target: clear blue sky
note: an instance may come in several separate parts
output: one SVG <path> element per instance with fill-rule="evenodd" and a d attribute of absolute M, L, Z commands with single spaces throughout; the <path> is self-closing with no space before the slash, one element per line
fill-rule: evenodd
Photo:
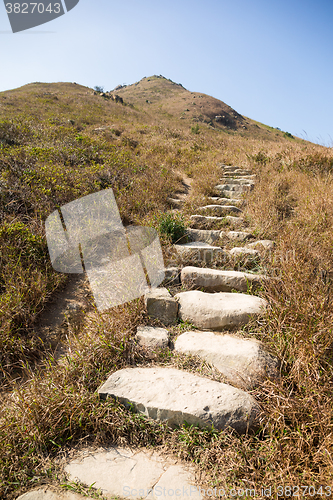
<path fill-rule="evenodd" d="M 0 2 L 0 33 L 1 57 L 0 90 L 7 90 L 35 81 L 49 82 L 60 81 L 73 81 L 91 87 L 99 84 L 109 91 L 120 83 L 131 84 L 145 76 L 161 74 L 191 90 L 205 93 L 222 100 L 245 116 L 310 140 L 333 147 L 333 1 L 313 0 L 170 0 L 163 2 L 159 0 L 80 0 L 79 4 L 65 15 L 49 23 L 25 32 L 12 34 L 4 5 Z"/>

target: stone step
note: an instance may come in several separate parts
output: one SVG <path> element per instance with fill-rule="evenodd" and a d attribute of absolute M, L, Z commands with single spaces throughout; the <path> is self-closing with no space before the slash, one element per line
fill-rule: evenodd
<path fill-rule="evenodd" d="M 256 340 L 252 339 L 245 339 L 226 334 L 222 335 L 211 332 L 190 331 L 182 334 L 178 337 L 175 343 L 175 350 L 182 353 L 187 354 L 196 355 L 209 363 L 219 370 L 228 380 L 232 384 L 246 390 L 252 389 L 258 385 L 267 377 L 278 379 L 278 360 L 265 351 L 263 344 Z"/>
<path fill-rule="evenodd" d="M 174 298 L 178 301 L 179 305 L 178 316 L 184 321 L 188 321 L 194 325 L 198 329 L 218 330 L 239 327 L 248 323 L 251 317 L 257 318 L 263 315 L 267 304 L 265 300 L 255 296 L 238 293 L 228 293 L 224 292 L 214 293 L 208 293 L 200 291 L 189 291 L 176 294 Z"/>
<path fill-rule="evenodd" d="M 223 175 L 223 177 L 230 179 L 235 179 L 242 178 L 247 179 L 254 180 L 258 177 L 257 176 L 256 174 L 245 174 L 230 172 L 224 172 Z"/>
<path fill-rule="evenodd" d="M 254 426 L 259 409 L 253 397 L 240 389 L 205 378 L 194 374 L 168 367 L 136 367 L 119 370 L 111 375 L 98 391 L 100 396 L 103 400 L 109 396 L 116 398 L 123 404 L 143 414 L 147 417 L 167 423 L 171 427 L 180 426 L 186 422 L 187 424 L 202 427 L 214 427 L 219 430 L 225 429 L 229 426 L 241 433 Z"/>
<path fill-rule="evenodd" d="M 228 253 L 219 247 L 213 246 L 207 243 L 200 241 L 195 241 L 188 243 L 184 244 L 180 244 L 174 245 L 174 247 L 178 253 L 183 259 L 194 260 L 198 262 L 204 262 L 209 264 L 214 260 L 225 261 L 228 257 Z"/>
<path fill-rule="evenodd" d="M 275 246 L 275 242 L 271 240 L 259 240 L 252 243 L 247 244 L 246 247 L 253 249 L 262 250 L 273 250 Z"/>
<path fill-rule="evenodd" d="M 224 237 L 224 236 L 228 238 L 228 239 L 235 240 L 244 241 L 246 240 L 254 237 L 251 233 L 242 231 L 221 231 L 220 236 L 220 238 Z"/>
<path fill-rule="evenodd" d="M 227 183 L 225 184 L 220 184 L 215 187 L 215 189 L 217 189 L 220 191 L 231 192 L 234 196 L 234 193 L 240 193 L 247 192 L 253 190 L 254 186 L 254 184 L 244 184 L 240 185 L 231 183 Z"/>
<path fill-rule="evenodd" d="M 48 485 L 43 487 L 39 488 L 26 493 L 18 497 L 17 500 L 87 500 L 87 496 L 71 492 L 57 491 Z"/>
<path fill-rule="evenodd" d="M 178 209 L 182 207 L 184 203 L 184 201 L 176 198 L 172 198 L 170 197 L 166 199 L 168 200 L 167 201 L 171 207 L 176 208 Z"/>
<path fill-rule="evenodd" d="M 214 197 L 208 197 L 208 200 L 214 203 L 214 204 L 229 205 L 227 206 L 232 205 L 236 206 L 245 204 L 245 201 L 237 199 L 233 199 L 221 197 L 216 197 L 218 196 Z"/>
<path fill-rule="evenodd" d="M 202 289 L 207 292 L 231 292 L 232 290 L 236 290 L 240 292 L 247 292 L 250 286 L 258 287 L 268 280 L 267 276 L 235 271 L 229 271 L 189 266 L 185 266 L 181 272 L 181 283 L 184 285 L 191 286 L 198 289 Z"/>
<path fill-rule="evenodd" d="M 220 230 L 204 230 L 188 228 L 186 231 L 186 236 L 193 242 L 200 242 L 198 241 L 204 242 L 210 244 L 216 242 L 218 242 L 220 238 L 221 232 Z"/>
<path fill-rule="evenodd" d="M 251 180 L 247 179 L 240 178 L 238 179 L 220 178 L 220 181 L 225 182 L 225 184 L 234 185 L 253 185 L 254 187 L 255 182 Z"/>
<path fill-rule="evenodd" d="M 230 250 L 229 249 L 229 254 L 234 257 L 249 257 L 256 258 L 260 256 L 260 255 L 259 251 L 252 248 L 242 247 L 236 247 Z"/>
<path fill-rule="evenodd" d="M 240 225 L 244 222 L 242 218 L 240 217 L 226 216 L 222 217 L 216 216 L 205 216 L 197 214 L 195 214 L 190 216 L 190 220 L 194 222 L 195 223 L 199 223 L 203 224 L 206 223 L 221 222 Z"/>
<path fill-rule="evenodd" d="M 188 495 L 194 500 L 203 500 L 199 488 L 195 487 L 194 472 L 180 464 L 174 459 L 168 458 L 150 450 L 142 448 L 138 449 L 113 447 L 99 451 L 87 451 L 79 457 L 73 459 L 66 465 L 65 469 L 71 481 L 78 481 L 88 486 L 93 484 L 95 489 L 100 489 L 103 495 L 109 498 L 128 498 L 132 500 L 161 498 L 171 500 L 181 498 L 174 493 L 178 490 Z M 168 493 L 163 496 L 163 492 Z"/>
<path fill-rule="evenodd" d="M 147 310 L 149 316 L 153 319 L 158 319 L 165 325 L 171 325 L 176 323 L 177 319 L 178 305 L 176 300 L 174 299 L 166 288 L 160 287 L 162 288 L 154 288 L 144 296 L 145 303 Z"/>
<path fill-rule="evenodd" d="M 237 207 L 230 205 L 229 206 L 212 204 L 213 205 L 208 205 L 201 207 L 198 208 L 199 211 L 210 211 L 218 215 L 222 215 L 230 213 L 238 213 L 236 214 L 242 213 L 242 210 Z"/>
<path fill-rule="evenodd" d="M 139 345 L 152 349 L 157 348 L 167 348 L 169 341 L 169 337 L 167 329 L 162 328 L 146 326 L 138 326 L 137 329 L 136 339 Z"/>

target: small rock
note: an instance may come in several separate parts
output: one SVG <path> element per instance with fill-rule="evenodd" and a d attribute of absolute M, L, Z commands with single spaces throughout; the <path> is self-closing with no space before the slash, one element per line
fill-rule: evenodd
<path fill-rule="evenodd" d="M 162 284 L 175 285 L 176 285 L 180 284 L 180 269 L 177 267 L 169 267 L 164 270 L 165 276 L 165 277 Z"/>
<path fill-rule="evenodd" d="M 139 326 L 137 329 L 136 339 L 138 340 L 139 345 L 150 348 L 164 348 L 168 346 L 169 339 L 167 330 L 162 328 L 153 327 L 145 326 Z"/>
<path fill-rule="evenodd" d="M 274 378 L 278 377 L 278 360 L 265 351 L 263 344 L 256 340 L 239 338 L 231 335 L 222 335 L 211 332 L 206 332 L 190 331 L 182 334 L 178 337 L 175 343 L 175 350 L 187 354 L 196 355 L 205 360 L 216 368 L 233 384 L 235 384 L 243 389 L 250 389 L 256 386 L 267 376 Z"/>
<path fill-rule="evenodd" d="M 155 288 L 145 295 L 145 302 L 149 316 L 154 319 L 159 319 L 162 323 L 166 325 L 173 324 L 176 322 L 177 318 L 178 305 L 176 300 L 174 299 L 166 288 Z"/>
<path fill-rule="evenodd" d="M 185 423 L 201 427 L 214 427 L 219 430 L 225 429 L 229 426 L 241 433 L 254 426 L 258 411 L 258 407 L 253 397 L 241 390 L 194 374 L 168 367 L 149 367 L 145 368 L 129 368 L 120 370 L 112 374 L 98 391 L 103 400 L 108 396 L 118 398 L 121 403 L 134 409 L 152 419 L 167 422 L 169 426 L 174 427 Z"/>
<path fill-rule="evenodd" d="M 260 317 L 264 313 L 267 303 L 265 300 L 255 296 L 238 293 L 226 293 L 222 292 L 216 293 L 207 293 L 200 291 L 187 291 L 175 295 L 175 299 L 179 302 L 179 308 L 178 315 L 184 321 L 188 321 L 193 324 L 196 328 L 202 329 L 215 330 L 238 327 L 248 323 L 251 317 Z"/>

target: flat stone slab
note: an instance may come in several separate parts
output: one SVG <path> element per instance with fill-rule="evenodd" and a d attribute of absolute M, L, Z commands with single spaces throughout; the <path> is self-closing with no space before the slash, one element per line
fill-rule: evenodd
<path fill-rule="evenodd" d="M 204 206 L 199 208 L 198 210 L 207 211 L 211 211 L 219 215 L 221 215 L 231 213 L 242 213 L 242 210 L 237 207 L 230 205 L 231 206 L 215 204 L 211 204 L 211 205 Z"/>
<path fill-rule="evenodd" d="M 234 271 L 229 271 L 205 268 L 201 268 L 192 266 L 187 266 L 182 269 L 181 274 L 181 280 L 182 284 L 203 290 L 207 292 L 231 292 L 233 289 L 244 293 L 248 291 L 249 286 L 258 286 L 268 279 L 265 275 L 257 275 L 249 273 Z"/>
<path fill-rule="evenodd" d="M 220 181 L 224 182 L 229 185 L 229 184 L 236 185 L 253 185 L 256 183 L 252 180 L 254 179 L 244 179 L 243 177 L 233 178 L 228 177 L 226 178 L 220 178 Z"/>
<path fill-rule="evenodd" d="M 250 233 L 241 231 L 226 231 L 222 232 L 221 233 L 220 237 L 225 236 L 229 239 L 233 240 L 237 240 L 244 241 L 253 237 L 254 236 Z"/>
<path fill-rule="evenodd" d="M 219 197 L 215 196 L 217 197 L 208 197 L 208 201 L 209 200 L 215 204 L 230 205 L 235 205 L 235 206 L 244 204 L 244 201 L 239 199 L 233 199 L 229 198 Z"/>
<path fill-rule="evenodd" d="M 17 498 L 17 500 L 85 500 L 88 498 L 77 493 L 67 492 L 57 492 L 48 486 L 44 486 L 46 487 L 39 488 L 26 493 Z"/>
<path fill-rule="evenodd" d="M 119 497 L 133 500 L 146 499 L 169 499 L 184 498 L 186 494 L 195 500 L 202 500 L 200 489 L 195 486 L 194 475 L 187 467 L 177 464 L 175 460 L 164 458 L 157 453 L 143 449 L 136 450 L 116 447 L 93 453 L 87 453 L 85 457 L 78 458 L 70 461 L 65 468 L 72 481 L 79 481 L 87 485 L 94 484 L 94 488 L 101 489 L 103 495 L 110 498 Z"/>
<path fill-rule="evenodd" d="M 197 329 L 220 330 L 234 328 L 248 323 L 251 317 L 260 317 L 264 313 L 267 303 L 264 299 L 251 295 L 239 293 L 229 293 L 225 292 L 213 293 L 208 293 L 194 290 L 182 292 L 174 296 L 179 303 L 179 308 L 178 315 L 184 321 L 188 321 L 194 325 Z"/>
<path fill-rule="evenodd" d="M 187 354 L 196 355 L 205 360 L 216 368 L 232 383 L 243 389 L 250 389 L 256 386 L 268 376 L 274 378 L 278 377 L 278 360 L 265 351 L 264 347 L 259 341 L 251 339 L 244 339 L 229 335 L 221 335 L 210 332 L 189 331 L 182 334 L 178 337 L 175 343 L 175 350 Z"/>
<path fill-rule="evenodd" d="M 168 423 L 170 427 L 180 426 L 186 422 L 190 425 L 210 428 L 213 424 L 216 429 L 223 430 L 229 426 L 241 433 L 254 426 L 258 407 L 253 397 L 241 390 L 194 374 L 168 367 L 148 367 L 146 368 L 129 368 L 120 370 L 112 374 L 98 392 L 103 399 L 109 396 L 118 398 L 120 402 L 126 406 L 132 405 L 135 410 L 153 419 Z"/>
<path fill-rule="evenodd" d="M 256 257 L 260 256 L 260 255 L 259 251 L 252 248 L 242 247 L 235 247 L 229 251 L 229 254 L 234 257 L 243 256 L 252 257 Z"/>
<path fill-rule="evenodd" d="M 169 325 L 175 323 L 177 319 L 178 304 L 166 288 L 155 288 L 145 295 L 145 303 L 147 310 L 148 314 L 151 318 L 158 319 L 165 325 Z"/>
<path fill-rule="evenodd" d="M 174 245 L 174 247 L 182 258 L 187 259 L 205 262 L 209 263 L 216 259 L 226 261 L 228 254 L 222 248 L 210 245 L 210 244 L 199 241 L 178 245 Z"/>
<path fill-rule="evenodd" d="M 211 216 L 206 216 L 198 214 L 195 214 L 190 216 L 190 220 L 196 223 L 209 222 L 221 222 L 225 220 L 225 217 Z"/>
<path fill-rule="evenodd" d="M 220 191 L 226 191 L 237 192 L 241 193 L 249 191 L 253 189 L 254 185 L 255 184 L 245 184 L 239 185 L 232 182 L 229 183 L 221 184 L 214 187 Z"/>
<path fill-rule="evenodd" d="M 275 246 L 275 242 L 271 240 L 259 240 L 252 243 L 247 244 L 246 247 L 253 249 L 264 250 L 273 250 Z"/>
<path fill-rule="evenodd" d="M 204 230 L 188 228 L 186 231 L 186 235 L 194 242 L 200 242 L 198 241 L 204 242 L 210 244 L 215 242 L 219 240 L 220 239 L 221 231 L 219 230 Z"/>
<path fill-rule="evenodd" d="M 152 348 L 164 348 L 168 346 L 169 339 L 168 332 L 166 329 L 156 327 L 144 326 L 138 326 L 137 331 L 136 338 L 139 344 L 145 347 Z"/>

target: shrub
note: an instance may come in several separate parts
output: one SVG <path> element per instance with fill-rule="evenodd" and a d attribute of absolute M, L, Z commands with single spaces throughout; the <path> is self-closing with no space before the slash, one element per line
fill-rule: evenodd
<path fill-rule="evenodd" d="M 98 86 L 98 85 L 94 87 L 94 89 L 96 92 L 103 93 L 104 91 L 104 87 L 102 86 Z"/>
<path fill-rule="evenodd" d="M 158 219 L 158 229 L 160 233 L 167 236 L 171 238 L 173 244 L 177 241 L 184 236 L 186 230 L 184 222 L 183 216 L 179 214 L 175 215 L 170 213 L 162 213 Z"/>
<path fill-rule="evenodd" d="M 198 122 L 196 125 L 191 127 L 191 132 L 195 134 L 199 134 L 199 127 Z"/>

